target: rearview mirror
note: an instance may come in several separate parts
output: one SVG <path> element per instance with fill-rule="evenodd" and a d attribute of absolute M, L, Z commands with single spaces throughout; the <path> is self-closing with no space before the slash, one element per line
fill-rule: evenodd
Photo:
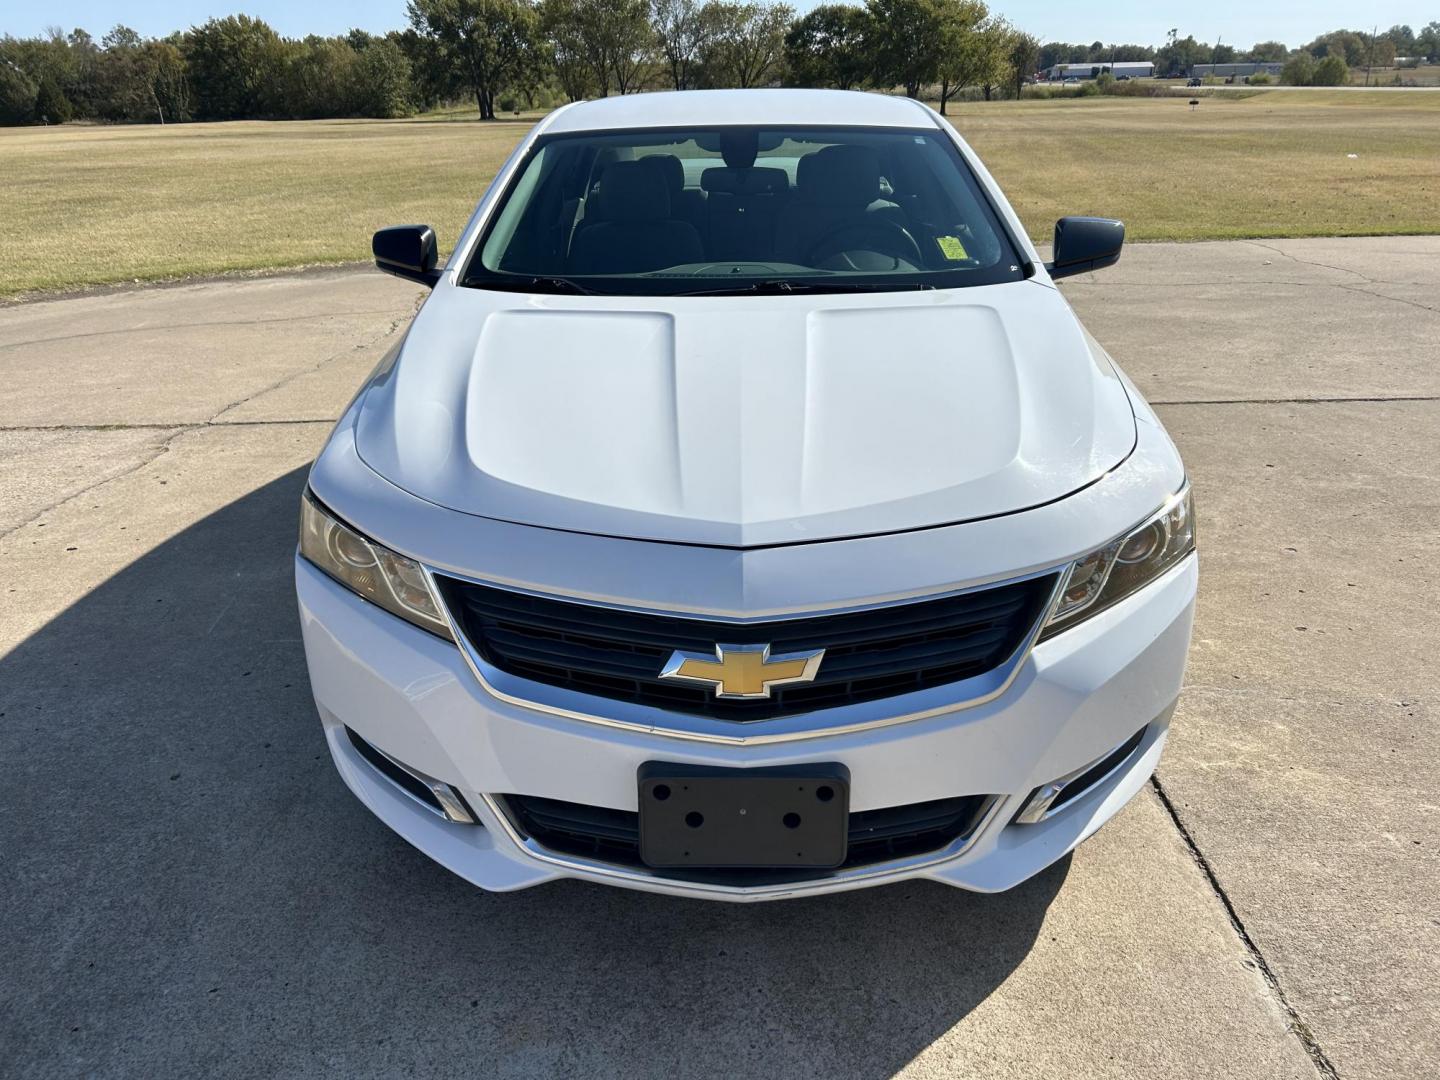
<path fill-rule="evenodd" d="M 383 271 L 433 287 L 442 275 L 437 269 L 438 251 L 434 232 L 429 225 L 404 225 L 381 229 L 373 234 L 372 249 L 376 266 Z"/>
<path fill-rule="evenodd" d="M 1056 221 L 1054 236 L 1053 262 L 1046 264 L 1046 270 L 1053 279 L 1096 270 L 1113 265 L 1119 260 L 1125 233 L 1124 224 L 1117 220 L 1092 217 L 1071 216 Z"/>

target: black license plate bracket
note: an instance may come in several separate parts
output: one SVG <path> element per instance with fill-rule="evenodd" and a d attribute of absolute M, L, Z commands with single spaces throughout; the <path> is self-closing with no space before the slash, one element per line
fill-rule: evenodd
<path fill-rule="evenodd" d="M 640 856 L 651 867 L 837 868 L 846 860 L 850 783 L 848 770 L 839 762 L 746 769 L 648 761 L 638 769 Z"/>

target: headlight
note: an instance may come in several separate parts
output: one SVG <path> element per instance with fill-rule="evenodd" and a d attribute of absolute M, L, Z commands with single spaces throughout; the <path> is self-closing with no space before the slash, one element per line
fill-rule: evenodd
<path fill-rule="evenodd" d="M 1195 531 L 1191 493 L 1188 483 L 1156 513 L 1125 535 L 1073 562 L 1039 639 L 1043 640 L 1105 609 L 1152 581 L 1195 549 Z"/>
<path fill-rule="evenodd" d="M 365 538 L 329 514 L 307 492 L 301 502 L 300 553 L 318 568 L 365 599 L 422 628 L 449 640 L 454 638 L 419 564 Z"/>

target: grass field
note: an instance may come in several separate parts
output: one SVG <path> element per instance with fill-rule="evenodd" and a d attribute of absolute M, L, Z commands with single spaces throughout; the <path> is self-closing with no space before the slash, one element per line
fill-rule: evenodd
<path fill-rule="evenodd" d="M 403 221 L 433 223 L 445 247 L 454 240 L 481 191 L 533 119 L 483 124 L 451 116 L 408 120 L 0 129 L 0 297 L 95 284 L 366 259 L 372 230 Z M 1207 96 L 1193 112 L 1184 99 L 1100 98 L 963 104 L 952 108 L 952 119 L 985 159 L 1035 237 L 1048 237 L 1055 218 L 1069 212 L 1125 218 L 1131 238 L 1141 240 L 1440 232 L 1440 93 L 1286 92 L 1281 89 L 1243 97 Z"/>

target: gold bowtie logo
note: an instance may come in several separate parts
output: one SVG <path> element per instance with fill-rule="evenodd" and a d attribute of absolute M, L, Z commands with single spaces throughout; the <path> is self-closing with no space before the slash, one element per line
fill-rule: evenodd
<path fill-rule="evenodd" d="M 661 678 L 704 686 L 714 690 L 719 699 L 762 699 L 771 697 L 771 687 L 809 681 L 815 678 L 824 655 L 824 649 L 771 656 L 769 645 L 738 645 L 716 644 L 713 656 L 679 650 L 673 652 L 661 673 Z"/>

